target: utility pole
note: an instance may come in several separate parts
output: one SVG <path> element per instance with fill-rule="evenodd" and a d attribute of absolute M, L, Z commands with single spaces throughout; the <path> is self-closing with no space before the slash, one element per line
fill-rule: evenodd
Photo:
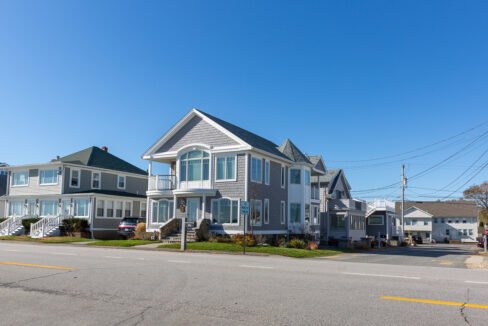
<path fill-rule="evenodd" d="M 405 165 L 403 162 L 402 167 L 402 194 L 401 199 L 402 197 L 401 206 L 401 236 L 400 238 L 403 243 L 404 233 L 404 214 L 405 194 L 405 190 L 407 182 L 407 178 L 405 176 Z"/>

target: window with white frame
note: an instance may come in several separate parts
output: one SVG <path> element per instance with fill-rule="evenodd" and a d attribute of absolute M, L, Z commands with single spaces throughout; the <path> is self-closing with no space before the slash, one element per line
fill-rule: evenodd
<path fill-rule="evenodd" d="M 57 169 L 50 169 L 48 170 L 40 170 L 39 175 L 39 184 L 42 185 L 54 185 L 58 183 L 58 173 Z"/>
<path fill-rule="evenodd" d="M 106 213 L 105 217 L 109 218 L 113 218 L 115 216 L 114 213 L 114 201 L 110 200 L 107 200 L 106 203 Z"/>
<path fill-rule="evenodd" d="M 310 185 L 310 171 L 306 170 L 304 172 L 304 184 L 308 186 Z"/>
<path fill-rule="evenodd" d="M 262 181 L 262 161 L 260 158 L 252 157 L 251 158 L 251 180 L 252 182 L 261 183 Z"/>
<path fill-rule="evenodd" d="M 264 171 L 264 177 L 265 183 L 266 185 L 270 185 L 270 162 L 269 160 L 265 160 Z"/>
<path fill-rule="evenodd" d="M 99 217 L 104 217 L 105 215 L 105 201 L 101 199 L 98 199 L 96 202 L 96 216 Z"/>
<path fill-rule="evenodd" d="M 264 216 L 263 218 L 264 224 L 269 224 L 269 199 L 264 199 Z"/>
<path fill-rule="evenodd" d="M 179 160 L 180 164 L 180 181 L 204 181 L 209 180 L 209 155 L 207 152 L 199 150 L 194 150 L 189 152 L 182 155 Z"/>
<path fill-rule="evenodd" d="M 74 203 L 74 210 L 73 215 L 76 217 L 87 217 L 89 216 L 89 212 L 88 208 L 89 204 L 89 200 L 87 199 L 75 199 L 73 203 Z"/>
<path fill-rule="evenodd" d="M 320 218 L 319 206 L 312 206 L 312 224 L 317 225 L 319 224 L 319 216 Z"/>
<path fill-rule="evenodd" d="M 101 172 L 92 172 L 92 177 L 91 181 L 92 185 L 92 189 L 100 189 L 101 187 Z"/>
<path fill-rule="evenodd" d="M 128 201 L 126 203 L 125 201 L 124 210 L 124 217 L 130 217 L 132 214 L 132 203 Z"/>
<path fill-rule="evenodd" d="M 281 224 L 285 224 L 286 222 L 286 203 L 285 201 L 281 201 L 280 210 L 280 220 Z"/>
<path fill-rule="evenodd" d="M 262 223 L 262 200 L 256 200 L 252 199 L 250 203 L 251 207 L 251 209 L 250 216 L 252 225 L 255 225 L 260 226 Z"/>
<path fill-rule="evenodd" d="M 292 168 L 291 170 L 290 168 L 290 183 L 293 184 L 301 184 L 301 171 L 300 169 L 296 169 Z"/>
<path fill-rule="evenodd" d="M 165 223 L 170 220 L 173 216 L 174 203 L 173 201 L 165 200 L 162 200 L 158 201 L 153 201 L 152 204 L 152 220 L 151 218 L 152 223 Z"/>
<path fill-rule="evenodd" d="M 293 224 L 300 224 L 301 222 L 301 204 L 299 203 L 290 203 L 290 223 Z"/>
<path fill-rule="evenodd" d="M 58 212 L 58 202 L 55 200 L 41 200 L 40 203 L 40 216 L 43 217 L 49 217 L 56 216 Z"/>
<path fill-rule="evenodd" d="M 125 189 L 126 187 L 126 177 L 121 175 L 118 175 L 117 178 L 117 188 L 120 189 Z"/>
<path fill-rule="evenodd" d="M 121 201 L 115 201 L 115 217 L 119 218 L 123 217 L 123 202 Z"/>
<path fill-rule="evenodd" d="M 238 224 L 238 216 L 239 212 L 238 209 L 239 205 L 239 201 L 237 200 L 225 198 L 219 199 L 213 199 L 211 203 L 212 213 L 212 224 Z"/>
<path fill-rule="evenodd" d="M 24 214 L 24 202 L 22 201 L 9 201 L 9 216 L 23 216 Z"/>
<path fill-rule="evenodd" d="M 12 187 L 21 186 L 27 186 L 29 181 L 29 171 L 19 171 L 17 172 L 12 172 L 11 180 L 11 185 Z"/>
<path fill-rule="evenodd" d="M 79 169 L 71 169 L 70 172 L 70 187 L 75 188 L 79 188 L 80 186 L 80 173 L 81 173 Z"/>
<path fill-rule="evenodd" d="M 305 204 L 305 221 L 306 223 L 310 223 L 310 204 Z"/>
<path fill-rule="evenodd" d="M 141 202 L 140 207 L 140 216 L 145 218 L 147 213 L 147 203 L 145 202 Z"/>
<path fill-rule="evenodd" d="M 286 167 L 282 165 L 281 168 L 281 187 L 284 188 L 285 188 L 286 184 Z"/>
<path fill-rule="evenodd" d="M 224 156 L 220 157 L 217 157 L 216 162 L 216 180 L 218 181 L 222 181 L 235 180 L 236 178 L 236 160 L 235 156 Z"/>
<path fill-rule="evenodd" d="M 384 223 L 384 216 L 380 215 L 372 215 L 368 217 L 368 225 L 383 225 Z"/>

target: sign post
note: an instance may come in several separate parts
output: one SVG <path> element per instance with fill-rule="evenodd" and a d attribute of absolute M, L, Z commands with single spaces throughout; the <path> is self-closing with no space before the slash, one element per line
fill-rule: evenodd
<path fill-rule="evenodd" d="M 240 209 L 241 211 L 241 217 L 242 215 L 244 217 L 244 221 L 243 226 L 244 227 L 243 234 L 243 255 L 245 255 L 246 251 L 246 237 L 247 221 L 247 217 L 249 213 L 249 202 L 247 201 L 241 201 Z"/>

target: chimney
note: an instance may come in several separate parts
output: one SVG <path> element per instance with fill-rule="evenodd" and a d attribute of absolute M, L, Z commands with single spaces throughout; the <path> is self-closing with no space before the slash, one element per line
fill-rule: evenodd
<path fill-rule="evenodd" d="M 102 146 L 101 149 L 103 151 L 108 152 L 108 147 L 106 146 Z"/>

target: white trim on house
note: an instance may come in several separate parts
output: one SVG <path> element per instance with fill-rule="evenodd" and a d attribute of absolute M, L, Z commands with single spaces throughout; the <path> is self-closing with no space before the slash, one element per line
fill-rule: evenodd
<path fill-rule="evenodd" d="M 101 189 L 102 177 L 102 172 L 100 171 L 91 171 L 91 189 L 96 189 L 100 190 Z M 99 186 L 98 187 L 94 187 L 93 184 L 94 180 L 94 176 L 96 173 L 99 177 L 98 182 L 99 182 Z"/>
<path fill-rule="evenodd" d="M 271 179 L 270 181 L 271 176 L 270 173 L 271 165 L 271 161 L 267 159 L 265 159 L 264 162 L 264 184 L 266 185 L 270 185 Z"/>
<path fill-rule="evenodd" d="M 71 188 L 80 188 L 81 180 L 81 169 L 70 168 L 69 186 Z M 77 186 L 73 186 L 73 172 L 76 171 L 78 172 L 78 184 Z"/>
<path fill-rule="evenodd" d="M 219 183 L 222 182 L 233 182 L 237 181 L 237 153 L 236 153 L 232 155 L 228 154 L 228 155 L 219 154 L 213 155 L 214 171 L 215 179 L 214 177 L 215 182 Z M 233 165 L 234 172 L 234 178 L 227 179 L 227 159 L 230 158 L 234 158 L 234 167 Z M 219 158 L 224 158 L 224 179 L 218 179 L 218 166 L 217 162 Z"/>
<path fill-rule="evenodd" d="M 127 185 L 127 179 L 125 175 L 123 175 L 117 174 L 117 189 L 125 190 Z M 123 178 L 124 182 L 123 183 L 123 187 L 118 186 L 120 185 L 120 183 L 119 178 Z"/>

